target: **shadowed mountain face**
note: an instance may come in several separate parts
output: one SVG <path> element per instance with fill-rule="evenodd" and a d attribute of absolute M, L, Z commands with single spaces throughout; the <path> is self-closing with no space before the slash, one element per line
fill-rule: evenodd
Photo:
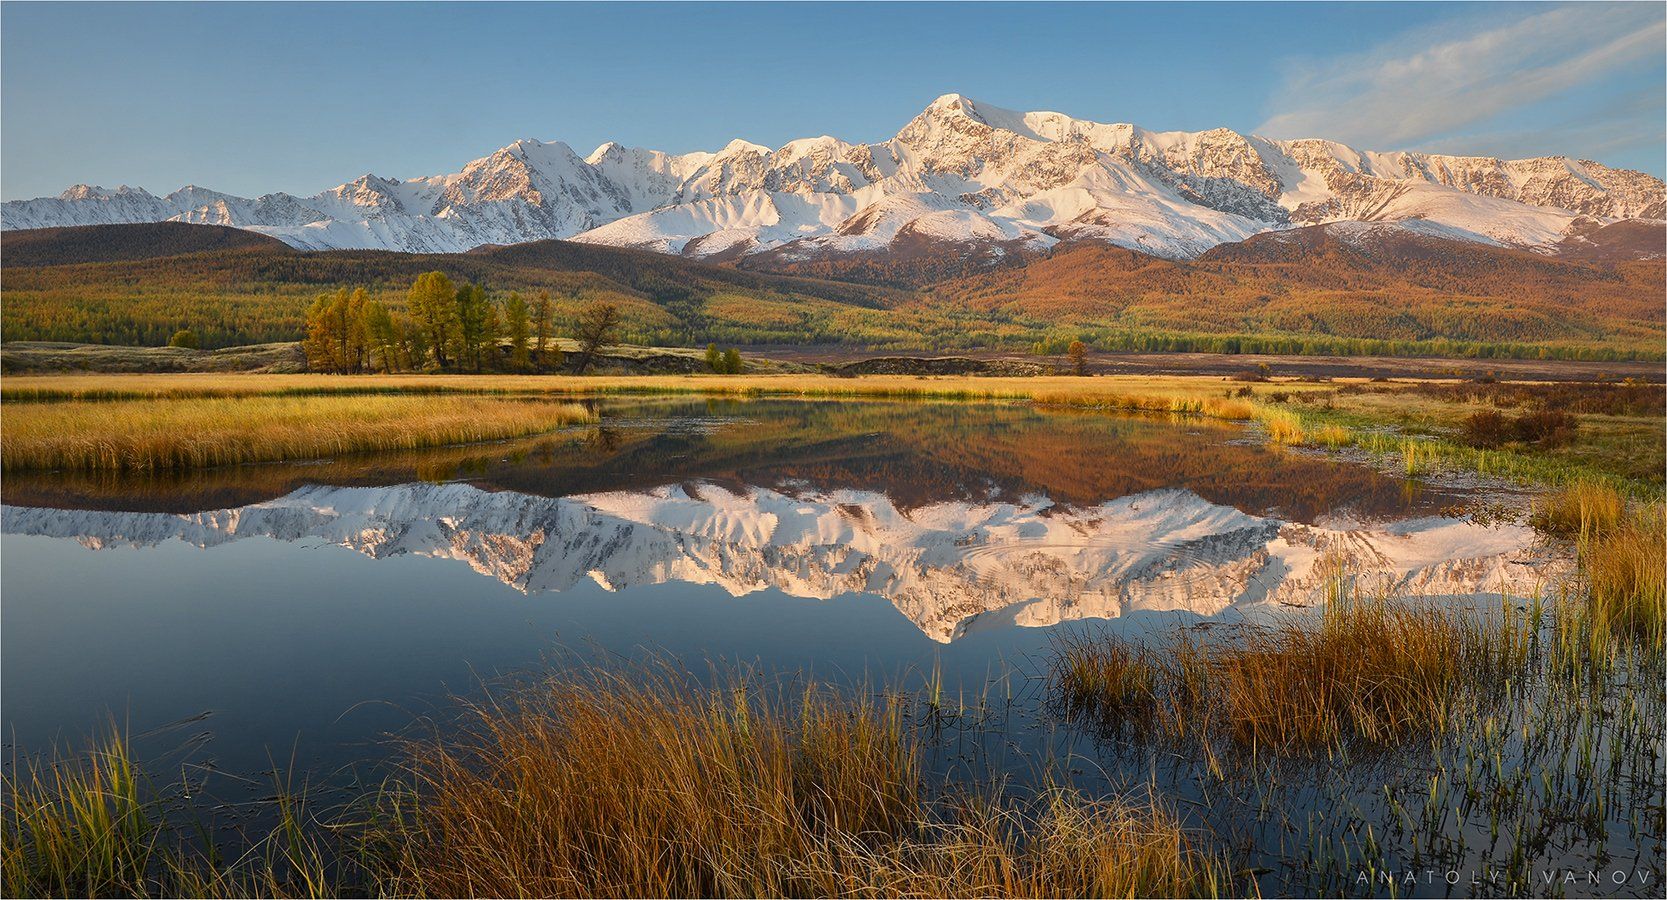
<path fill-rule="evenodd" d="M 605 407 L 602 427 L 563 438 L 309 467 L 262 467 L 171 483 L 101 485 L 63 478 L 7 479 L 4 533 L 71 539 L 91 548 L 150 547 L 176 541 L 211 549 L 253 538 L 338 545 L 378 560 L 409 556 L 454 560 L 526 593 L 561 592 L 590 581 L 612 592 L 668 583 L 716 585 L 736 597 L 765 589 L 816 600 L 861 593 L 885 598 L 932 640 L 948 642 L 984 625 L 1042 625 L 1149 610 L 1178 610 L 1209 616 L 1232 610 L 1315 605 L 1342 583 L 1426 594 L 1528 593 L 1550 573 L 1528 528 L 1488 527 L 1433 512 L 1443 498 L 1357 466 L 1245 444 L 1238 427 L 1093 415 L 1040 413 L 1026 407 L 772 402 L 768 403 L 622 404 Z"/>

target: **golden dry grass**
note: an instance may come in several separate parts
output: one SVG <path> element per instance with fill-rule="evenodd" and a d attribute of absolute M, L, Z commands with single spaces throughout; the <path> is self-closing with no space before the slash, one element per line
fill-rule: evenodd
<path fill-rule="evenodd" d="M 140 795 L 139 781 L 125 741 L 113 738 L 80 758 L 47 763 L 32 759 L 13 760 L 0 782 L 0 867 L 8 896 L 101 896 L 111 894 L 142 894 L 147 890 L 156 837 L 154 819 Z"/>
<path fill-rule="evenodd" d="M 1252 402 L 1218 396 L 1219 379 L 1206 377 L 1039 378 L 762 376 L 509 376 L 139 375 L 7 378 L 0 395 L 5 400 L 0 430 L 4 469 L 142 471 L 321 457 L 346 452 L 410 449 L 522 436 L 585 420 L 587 414 L 575 406 L 534 400 L 614 394 L 689 394 L 750 397 L 873 398 L 968 401 L 1011 400 L 1083 408 L 1160 411 L 1247 420 L 1259 412 Z"/>
<path fill-rule="evenodd" d="M 1306 442 L 1306 434 L 1300 416 L 1287 410 L 1271 409 L 1262 409 L 1258 419 L 1266 430 L 1269 440 L 1276 444 L 1291 445 L 1299 445 Z"/>
<path fill-rule="evenodd" d="M 1047 788 L 1028 800 L 1003 799 L 995 785 L 934 790 L 921 770 L 921 746 L 899 696 L 784 690 L 739 679 L 712 688 L 670 668 L 648 666 L 605 672 L 561 670 L 473 706 L 458 728 L 411 745 L 408 774 L 351 804 L 333 822 L 314 821 L 281 783 L 272 819 L 236 856 L 181 839 L 191 831 L 164 822 L 179 793 L 148 791 L 119 734 L 84 754 L 30 759 L 5 775 L 2 874 L 9 894 L 33 896 L 832 896 L 877 897 L 1214 896 L 1234 890 L 1223 857 L 1205 850 L 1169 809 L 1130 797 L 1095 800 L 1064 788 Z"/>
<path fill-rule="evenodd" d="M 1594 626 L 1600 629 L 1627 635 L 1660 653 L 1667 638 L 1667 506 L 1658 502 L 1642 505 L 1606 532 L 1600 533 L 1583 552 L 1583 564 L 1587 573 Z"/>
<path fill-rule="evenodd" d="M 1223 378 L 1212 376 L 1107 376 L 1084 378 L 1071 376 L 1005 377 L 872 375 L 851 378 L 820 375 L 535 376 L 531 375 L 390 375 L 342 376 L 311 374 L 290 375 L 144 374 L 108 375 L 12 376 L 0 388 L 0 400 L 119 399 L 314 393 L 366 394 L 411 392 L 492 394 L 496 393 L 572 395 L 654 393 L 794 397 L 900 397 L 1027 400 L 1045 396 L 1052 402 L 1109 405 L 1124 398 L 1139 398 L 1144 409 L 1204 412 L 1205 400 L 1220 401 Z M 1244 414 L 1251 404 L 1241 400 L 1209 406 Z M 1294 392 L 1330 389 L 1326 384 L 1293 383 L 1282 386 Z"/>
<path fill-rule="evenodd" d="M 1067 638 L 1056 650 L 1053 673 L 1055 690 L 1069 712 L 1095 719 L 1100 726 L 1133 727 L 1175 738 L 1193 733 L 1253 749 L 1288 750 L 1338 745 L 1353 740 L 1382 744 L 1443 727 L 1453 713 L 1511 672 L 1520 671 L 1528 653 L 1528 631 L 1514 614 L 1504 610 L 1499 621 L 1486 622 L 1435 606 L 1376 599 L 1338 599 L 1327 605 L 1318 623 L 1288 619 L 1269 626 L 1245 626 L 1223 640 L 1196 640 L 1184 635 L 1164 647 L 1133 646 L 1109 635 Z"/>
<path fill-rule="evenodd" d="M 1530 521 L 1537 528 L 1552 535 L 1584 540 L 1615 527 L 1622 520 L 1625 510 L 1625 499 L 1613 486 L 1587 481 L 1577 481 L 1540 495 L 1533 503 Z"/>
<path fill-rule="evenodd" d="M 395 894 L 451 896 L 899 896 L 972 897 L 1202 895 L 1226 889 L 1220 862 L 1199 850 L 1171 813 L 1131 801 L 1089 801 L 1073 792 L 1053 791 L 1031 803 L 1017 805 L 978 795 L 932 799 L 921 771 L 920 750 L 897 700 L 852 699 L 811 690 L 793 697 L 738 681 L 719 688 L 701 687 L 682 674 L 588 679 L 561 675 L 506 702 L 478 706 L 466 733 L 415 747 L 416 790 L 390 818 L 398 823 L 379 843 L 391 849 L 380 885 Z"/>
<path fill-rule="evenodd" d="M 185 399 L 63 402 L 7 404 L 0 416 L 0 464 L 6 470 L 72 470 L 147 471 L 324 457 L 373 450 L 405 450 L 525 436 L 595 419 L 593 413 L 576 403 L 489 397 L 375 395 L 354 397 L 322 396 L 199 397 Z"/>
<path fill-rule="evenodd" d="M 1608 484 L 1578 480 L 1539 496 L 1533 506 L 1530 523 L 1545 533 L 1573 541 L 1579 568 L 1585 577 L 1584 596 L 1566 600 L 1573 605 L 1560 623 L 1564 648 L 1599 658 L 1613 650 L 1617 638 L 1660 655 L 1667 640 L 1667 505 L 1659 500 L 1629 503 L 1621 493 Z"/>

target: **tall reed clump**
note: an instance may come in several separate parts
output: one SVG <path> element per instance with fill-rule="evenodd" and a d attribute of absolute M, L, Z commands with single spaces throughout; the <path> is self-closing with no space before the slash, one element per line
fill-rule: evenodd
<path fill-rule="evenodd" d="M 714 690 L 674 673 L 640 675 L 553 679 L 503 702 L 478 706 L 464 735 L 417 745 L 412 752 L 413 792 L 397 802 L 378 844 L 387 848 L 382 889 L 397 894 L 452 896 L 789 896 L 883 895 L 984 896 L 1191 894 L 1212 891 L 1223 879 L 1216 859 L 1195 849 L 1173 816 L 1143 804 L 1093 803 L 1066 791 L 1025 806 L 976 795 L 953 800 L 930 796 L 913 732 L 899 700 L 851 699 L 812 689 L 796 697 L 742 680 Z"/>
<path fill-rule="evenodd" d="M 1347 427 L 1336 424 L 1323 424 L 1313 431 L 1310 436 L 1311 440 L 1318 444 L 1322 444 L 1331 449 L 1336 449 L 1353 444 L 1353 434 Z"/>
<path fill-rule="evenodd" d="M 1306 441 L 1306 435 L 1300 415 L 1290 411 L 1263 407 L 1257 410 L 1256 417 L 1264 427 L 1270 441 L 1276 444 L 1289 445 L 1300 445 Z"/>
<path fill-rule="evenodd" d="M 1579 540 L 1587 540 L 1618 525 L 1624 516 L 1626 499 L 1611 485 L 1588 481 L 1576 481 L 1539 496 L 1533 503 L 1530 520 L 1537 529 L 1555 536 Z"/>
<path fill-rule="evenodd" d="M 65 402 L 8 406 L 0 426 L 0 463 L 6 471 L 63 469 L 138 472 L 325 457 L 353 452 L 415 449 L 531 435 L 594 419 L 596 415 L 579 403 L 491 397 L 375 395 L 371 396 L 247 397 L 101 402 Z"/>
<path fill-rule="evenodd" d="M 1440 730 L 1465 705 L 1478 702 L 1526 663 L 1532 631 L 1508 606 L 1496 618 L 1474 617 L 1435 606 L 1374 598 L 1343 598 L 1328 604 L 1317 622 L 1289 619 L 1269 625 L 1249 625 L 1218 641 L 1182 638 L 1162 647 L 1136 647 L 1106 635 L 1069 638 L 1055 651 L 1053 687 L 1068 712 L 1091 717 L 1097 724 L 1139 728 L 1171 739 L 1191 735 L 1243 747 L 1282 750 L 1335 746 L 1353 740 L 1382 744 L 1413 734 Z"/>
<path fill-rule="evenodd" d="M 1068 714 L 1091 717 L 1102 724 L 1116 728 L 1140 718 L 1149 717 L 1157 704 L 1162 671 L 1145 647 L 1121 641 L 1099 641 L 1070 637 L 1055 641 L 1053 662 L 1058 696 Z"/>
<path fill-rule="evenodd" d="M 1595 628 L 1627 636 L 1660 654 L 1667 637 L 1667 506 L 1657 502 L 1642 505 L 1613 527 L 1596 535 L 1583 550 L 1582 559 L 1588 582 L 1591 612 Z"/>
<path fill-rule="evenodd" d="M 1574 540 L 1578 566 L 1584 578 L 1584 595 L 1560 604 L 1559 619 L 1565 647 L 1579 647 L 1596 658 L 1610 653 L 1617 638 L 1660 655 L 1667 640 L 1667 506 L 1660 501 L 1630 503 L 1611 485 L 1580 480 L 1537 498 L 1529 521 L 1546 534 Z"/>
<path fill-rule="evenodd" d="M 159 828 L 149 804 L 141 797 L 140 783 L 125 741 L 112 736 L 80 758 L 49 763 L 34 759 L 13 760 L 0 783 L 0 838 L 0 870 L 7 896 L 142 896 L 150 893 Z"/>
<path fill-rule="evenodd" d="M 1510 671 L 1519 671 L 1527 653 L 1526 631 L 1507 620 L 1492 626 L 1436 606 L 1375 599 L 1348 599 L 1327 604 L 1317 628 L 1291 621 L 1271 630 L 1250 630 L 1240 642 L 1217 648 L 1200 643 L 1186 645 L 1188 651 L 1201 653 L 1219 680 L 1223 724 L 1234 743 L 1278 748 L 1335 744 L 1350 738 L 1385 744 L 1407 735 L 1442 729 L 1472 688 L 1488 688 Z"/>
<path fill-rule="evenodd" d="M 900 840 L 865 846 L 848 843 L 828 872 L 827 882 L 835 887 L 821 896 L 982 898 L 989 897 L 1206 897 L 1239 892 L 1219 861 L 1196 849 L 1172 812 L 1131 798 L 1088 801 L 1066 789 L 1051 789 L 1029 803 L 1001 807 L 986 801 L 959 801 L 936 822 L 922 826 Z"/>
<path fill-rule="evenodd" d="M 142 774 L 123 735 L 115 728 L 84 752 L 13 759 L 0 783 L 0 880 L 7 896 L 78 897 L 164 897 L 331 896 L 340 892 L 340 865 L 333 861 L 298 796 L 284 782 L 276 782 L 269 831 L 241 846 L 235 857 L 225 855 L 201 820 L 184 825 L 169 821 L 169 811 L 184 800 L 178 785 L 158 790 Z"/>

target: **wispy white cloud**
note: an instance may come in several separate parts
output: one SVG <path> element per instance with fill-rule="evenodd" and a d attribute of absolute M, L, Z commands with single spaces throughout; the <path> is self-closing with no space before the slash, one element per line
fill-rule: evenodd
<path fill-rule="evenodd" d="M 1449 142 L 1455 134 L 1483 129 L 1493 120 L 1558 95 L 1663 57 L 1667 18 L 1659 3 L 1593 4 L 1556 7 L 1500 21 L 1497 17 L 1403 35 L 1364 53 L 1292 64 L 1269 106 L 1276 111 L 1257 131 L 1276 138 L 1327 137 L 1374 149 L 1390 149 Z M 1650 124 L 1661 116 L 1633 114 L 1626 128 L 1647 130 L 1638 139 L 1662 140 L 1659 126 L 1649 135 Z M 1630 139 L 1614 133 L 1616 122 L 1610 121 L 1605 140 L 1611 143 Z"/>
<path fill-rule="evenodd" d="M 1538 155 L 1560 148 L 1570 148 L 1571 153 L 1603 161 L 1613 154 L 1634 150 L 1660 150 L 1667 139 L 1667 89 L 1656 83 L 1628 96 L 1592 106 L 1582 113 L 1532 129 L 1508 129 L 1475 131 L 1422 142 L 1419 148 L 1434 152 L 1460 154 L 1480 152 L 1479 148 L 1485 147 L 1487 153 L 1510 158 Z"/>

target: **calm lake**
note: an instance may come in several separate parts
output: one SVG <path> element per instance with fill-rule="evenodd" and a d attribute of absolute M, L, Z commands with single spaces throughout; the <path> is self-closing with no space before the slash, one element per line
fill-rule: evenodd
<path fill-rule="evenodd" d="M 599 425 L 525 441 L 148 479 L 53 475 L 7 477 L 3 497 L 3 729 L 8 746 L 75 745 L 113 719 L 137 737 L 139 756 L 241 780 L 278 766 L 324 783 L 373 768 L 390 753 L 387 739 L 494 680 L 563 660 L 666 659 L 695 670 L 744 668 L 856 684 L 939 690 L 950 704 L 1001 707 L 1004 722 L 942 760 L 1036 772 L 1059 763 L 1084 779 L 1125 780 L 1127 757 L 1051 718 L 1039 696 L 1050 646 L 1062 634 L 1104 628 L 1134 632 L 1227 626 L 1246 617 L 1306 614 L 1345 578 L 1412 594 L 1490 601 L 1533 594 L 1556 563 L 1527 526 L 1463 514 L 1484 499 L 1465 489 L 1432 487 L 1358 463 L 1266 445 L 1244 425 L 1036 409 L 1028 405 L 863 402 L 605 400 Z M 1296 855 L 1264 830 L 1252 839 L 1270 858 Z M 1141 782 L 1164 782 L 1150 756 L 1135 762 Z"/>

